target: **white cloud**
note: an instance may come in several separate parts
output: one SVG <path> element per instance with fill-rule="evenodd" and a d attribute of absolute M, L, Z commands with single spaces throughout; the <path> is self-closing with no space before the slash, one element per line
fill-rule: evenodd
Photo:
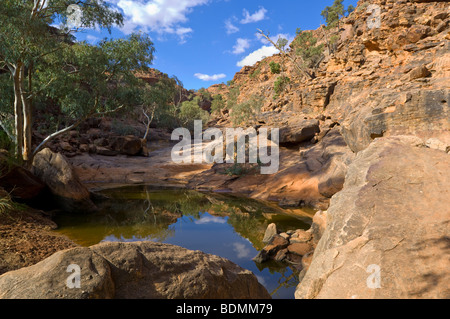
<path fill-rule="evenodd" d="M 237 64 L 238 67 L 251 66 L 253 66 L 256 62 L 260 61 L 265 58 L 279 53 L 279 51 L 271 45 L 267 45 L 269 46 L 264 46 L 257 50 L 256 50 L 248 55 L 240 61 Z"/>
<path fill-rule="evenodd" d="M 188 21 L 187 15 L 191 12 L 194 7 L 206 4 L 210 0 L 107 0 L 115 5 L 122 10 L 124 17 L 124 25 L 121 30 L 127 34 L 139 29 L 147 32 L 151 31 L 156 32 L 161 35 L 164 34 L 173 34 L 178 36 L 183 43 L 186 37 L 193 31 L 191 28 L 179 26 Z"/>
<path fill-rule="evenodd" d="M 226 78 L 226 74 L 218 74 L 210 75 L 199 73 L 195 73 L 194 76 L 199 79 L 205 81 L 216 81 L 220 79 Z"/>
<path fill-rule="evenodd" d="M 243 244 L 241 243 L 236 242 L 231 245 L 233 245 L 233 249 L 237 254 L 237 258 L 247 258 L 251 256 L 251 250 Z"/>
<path fill-rule="evenodd" d="M 88 34 L 87 36 L 86 34 L 86 41 L 92 44 L 94 44 L 100 40 L 98 37 Z"/>
<path fill-rule="evenodd" d="M 233 24 L 231 20 L 226 20 L 225 22 L 225 26 L 227 34 L 232 34 L 240 31 L 240 29 Z"/>
<path fill-rule="evenodd" d="M 245 52 L 250 46 L 250 42 L 248 39 L 238 38 L 235 45 L 234 44 L 232 53 L 235 54 L 240 54 Z"/>
<path fill-rule="evenodd" d="M 242 24 L 247 24 L 257 22 L 262 20 L 265 19 L 265 14 L 268 12 L 264 7 L 260 7 L 260 9 L 254 13 L 252 14 L 251 15 L 247 9 L 244 9 L 243 11 L 244 19 L 243 19 L 239 22 Z"/>

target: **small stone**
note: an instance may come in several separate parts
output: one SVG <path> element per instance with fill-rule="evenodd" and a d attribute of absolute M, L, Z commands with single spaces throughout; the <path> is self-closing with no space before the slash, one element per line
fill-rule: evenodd
<path fill-rule="evenodd" d="M 290 235 L 288 233 L 284 232 L 282 233 L 279 234 L 279 235 L 284 238 L 288 240 L 290 237 Z"/>
<path fill-rule="evenodd" d="M 449 152 L 450 150 L 450 145 L 447 144 L 436 138 L 431 138 L 426 141 L 425 145 L 430 148 L 433 149 L 442 150 L 440 151 Z"/>
<path fill-rule="evenodd" d="M 312 238 L 312 233 L 304 230 L 299 230 L 301 229 L 297 230 L 295 234 L 291 236 L 290 243 L 305 243 L 311 240 Z"/>
<path fill-rule="evenodd" d="M 271 243 L 262 249 L 267 252 L 268 255 L 275 255 L 277 251 L 278 251 L 285 248 L 289 245 L 289 241 L 281 236 L 276 234 L 276 235 L 273 236 L 271 241 L 269 242 Z"/>
<path fill-rule="evenodd" d="M 252 260 L 257 263 L 261 263 L 260 264 L 268 260 L 269 258 L 269 256 L 265 250 L 261 250 Z"/>
<path fill-rule="evenodd" d="M 279 251 L 278 251 L 274 258 L 274 260 L 280 262 L 286 259 L 288 251 L 287 249 L 283 249 Z"/>
<path fill-rule="evenodd" d="M 431 73 L 427 68 L 426 66 L 419 66 L 421 67 L 417 67 L 411 70 L 409 74 L 410 80 L 411 80 L 428 77 L 432 74 Z"/>

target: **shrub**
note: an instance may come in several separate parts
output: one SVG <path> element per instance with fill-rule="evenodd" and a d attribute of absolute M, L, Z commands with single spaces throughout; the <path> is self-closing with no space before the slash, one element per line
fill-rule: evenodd
<path fill-rule="evenodd" d="M 257 115 L 260 111 L 263 103 L 262 97 L 253 96 L 248 100 L 232 107 L 231 118 L 232 123 L 236 126 L 250 124 L 255 120 Z"/>
<path fill-rule="evenodd" d="M 204 125 L 209 119 L 209 113 L 199 107 L 200 98 L 197 96 L 191 101 L 186 101 L 181 104 L 179 116 L 182 123 L 187 129 L 193 130 L 194 126 L 194 120 L 201 120 Z"/>
<path fill-rule="evenodd" d="M 221 94 L 217 94 L 219 95 L 214 96 L 212 100 L 211 110 L 211 114 L 215 114 L 220 113 L 221 110 L 225 108 L 225 102 Z"/>
<path fill-rule="evenodd" d="M 312 35 L 314 34 L 310 31 L 303 31 L 300 29 L 296 29 L 297 36 L 294 42 L 295 49 L 295 53 L 300 56 L 305 64 L 304 66 L 308 68 L 312 68 L 316 67 L 321 58 L 323 54 L 324 48 L 324 44 L 317 45 L 317 38 Z"/>
<path fill-rule="evenodd" d="M 274 89 L 276 96 L 280 95 L 284 90 L 285 89 L 287 84 L 290 83 L 290 78 L 285 76 L 282 76 L 278 77 L 274 84 Z"/>
<path fill-rule="evenodd" d="M 281 72 L 281 68 L 280 64 L 272 61 L 269 65 L 270 67 L 270 71 L 271 69 L 272 74 L 280 74 Z"/>

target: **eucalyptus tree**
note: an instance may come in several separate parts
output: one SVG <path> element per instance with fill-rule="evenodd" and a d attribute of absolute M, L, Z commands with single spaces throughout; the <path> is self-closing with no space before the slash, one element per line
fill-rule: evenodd
<path fill-rule="evenodd" d="M 105 39 L 95 46 L 82 42 L 76 42 L 74 35 L 79 32 L 93 27 L 110 30 L 115 25 L 119 26 L 123 24 L 123 17 L 118 11 L 102 0 L 3 0 L 0 9 L 0 70 L 8 72 L 11 89 L 3 87 L 4 92 L 12 92 L 11 105 L 5 104 L 1 105 L 0 125 L 7 134 L 14 139 L 16 157 L 27 164 L 31 164 L 33 157 L 50 140 L 74 128 L 88 117 L 97 114 L 104 114 L 123 107 L 131 103 L 139 103 L 138 81 L 133 72 L 152 63 L 154 50 L 153 44 L 146 34 L 134 34 L 125 39 Z M 66 118 L 67 127 L 56 128 L 56 132 L 50 134 L 32 151 L 33 121 L 33 107 L 40 105 L 43 110 L 49 100 L 59 105 L 61 111 Z M 7 125 L 8 111 L 15 116 L 11 130 Z M 74 10 L 77 15 L 73 18 Z M 61 27 L 54 27 L 59 23 Z"/>

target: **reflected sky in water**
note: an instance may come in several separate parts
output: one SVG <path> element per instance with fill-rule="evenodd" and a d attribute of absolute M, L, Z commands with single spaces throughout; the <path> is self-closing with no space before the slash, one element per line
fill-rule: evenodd
<path fill-rule="evenodd" d="M 198 250 L 223 257 L 254 273 L 258 279 L 275 298 L 289 299 L 293 298 L 298 279 L 298 272 L 292 265 L 274 262 L 257 264 L 252 260 L 264 246 L 262 239 L 268 224 L 275 221 L 280 225 L 293 229 L 310 227 L 304 219 L 298 219 L 271 211 L 268 207 L 261 206 L 261 203 L 248 200 L 241 201 L 224 196 L 212 198 L 208 195 L 190 192 L 145 192 L 145 197 L 136 189 L 109 193 L 114 195 L 101 205 L 101 213 L 83 216 L 61 215 L 55 220 L 59 226 L 59 231 L 75 241 L 85 246 L 107 241 L 152 241 L 176 245 L 192 250 Z"/>

